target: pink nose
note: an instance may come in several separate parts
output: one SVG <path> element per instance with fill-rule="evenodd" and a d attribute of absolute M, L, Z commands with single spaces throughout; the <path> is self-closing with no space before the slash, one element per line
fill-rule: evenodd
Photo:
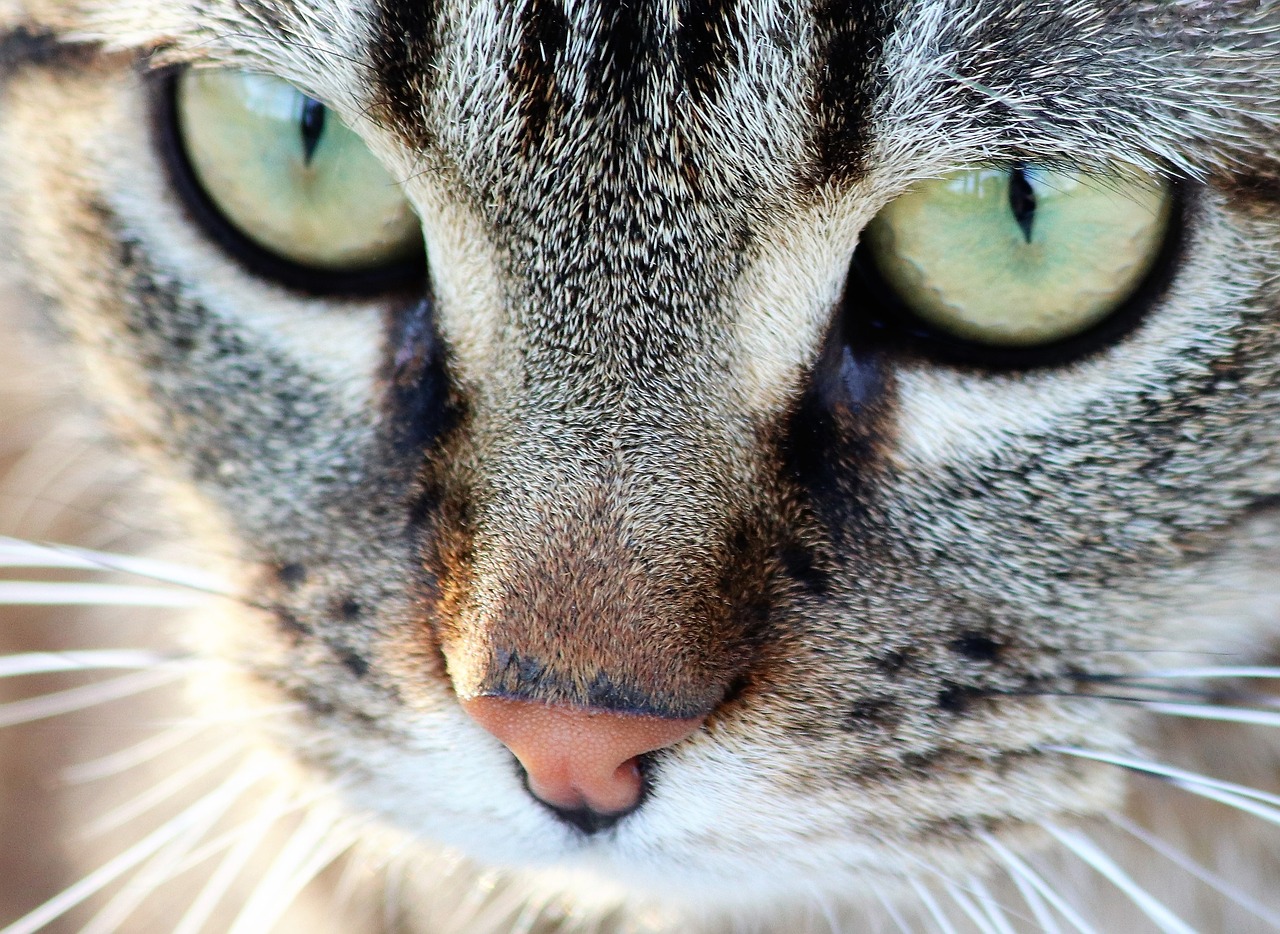
<path fill-rule="evenodd" d="M 461 701 L 468 714 L 510 749 L 526 770 L 530 792 L 551 806 L 571 811 L 586 808 L 598 814 L 618 814 L 636 807 L 643 791 L 637 756 L 669 746 L 691 735 L 702 724 L 702 718 L 673 719 L 550 705 L 542 703 L 483 696 Z"/>

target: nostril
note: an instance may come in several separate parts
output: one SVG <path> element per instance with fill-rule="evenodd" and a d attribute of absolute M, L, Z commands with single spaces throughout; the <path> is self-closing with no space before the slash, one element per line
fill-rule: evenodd
<path fill-rule="evenodd" d="M 524 769 L 526 786 L 532 795 L 570 822 L 584 830 L 582 821 L 568 816 L 584 812 L 594 815 L 587 823 L 598 830 L 637 808 L 643 796 L 644 784 L 639 765 L 640 755 L 675 744 L 691 734 L 702 724 L 702 718 L 673 719 L 553 705 L 536 702 L 484 696 L 461 701 L 468 714 L 509 748 Z"/>
<path fill-rule="evenodd" d="M 550 802 L 538 794 L 531 785 L 528 772 L 521 766 L 521 773 L 523 785 L 532 798 L 549 811 L 560 821 L 587 835 L 591 835 L 611 829 L 624 818 L 638 810 L 643 803 L 645 796 L 643 790 L 630 806 L 623 810 L 604 812 L 595 810 L 585 804 L 573 807 L 561 806 Z"/>

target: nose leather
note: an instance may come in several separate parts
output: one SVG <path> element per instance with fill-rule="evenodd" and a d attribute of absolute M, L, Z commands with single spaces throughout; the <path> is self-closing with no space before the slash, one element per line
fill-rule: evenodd
<path fill-rule="evenodd" d="M 639 755 L 675 744 L 698 730 L 704 718 L 672 719 L 481 695 L 461 702 L 465 711 L 478 723 L 507 746 L 525 768 L 530 793 L 554 808 L 567 811 L 585 809 L 604 815 L 627 812 L 638 805 L 644 788 L 638 762 Z"/>

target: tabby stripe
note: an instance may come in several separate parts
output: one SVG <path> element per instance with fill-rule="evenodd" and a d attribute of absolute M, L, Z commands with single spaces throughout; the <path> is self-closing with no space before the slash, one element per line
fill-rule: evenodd
<path fill-rule="evenodd" d="M 530 144 L 543 137 L 548 127 L 562 108 L 556 77 L 557 69 L 561 67 L 570 27 L 562 5 L 558 0 L 529 0 L 520 13 L 519 24 L 520 35 L 519 48 L 509 73 L 512 91 L 518 103 L 526 143 Z"/>
<path fill-rule="evenodd" d="M 0 76 L 7 75 L 21 65 L 34 64 L 44 66 L 54 65 L 83 67 L 101 52 L 100 47 L 97 43 L 80 43 L 64 41 L 51 31 L 23 26 L 6 33 L 0 33 Z"/>
<path fill-rule="evenodd" d="M 433 66 L 440 49 L 438 0 L 379 0 L 376 6 L 369 47 L 369 56 L 379 88 L 375 101 L 411 144 L 420 144 L 430 133 L 422 110 L 435 70 Z"/>
<path fill-rule="evenodd" d="M 869 143 L 870 111 L 881 89 L 876 79 L 885 44 L 896 23 L 884 4 L 871 0 L 815 0 L 814 19 L 817 48 L 815 94 L 811 106 L 817 131 L 815 152 L 817 181 L 836 176 L 860 174 Z"/>
<path fill-rule="evenodd" d="M 640 105 L 646 89 L 648 71 L 654 59 L 656 26 L 651 4 L 642 0 L 598 0 L 600 30 L 595 42 L 598 49 L 587 70 L 588 87 L 600 90 L 599 97 L 587 102 L 586 115 L 593 116 L 613 110 L 616 105 L 621 105 L 621 113 L 625 124 L 640 123 L 644 116 Z"/>
<path fill-rule="evenodd" d="M 712 100 L 716 96 L 719 85 L 718 79 L 724 72 L 733 70 L 738 64 L 737 44 L 741 41 L 738 0 L 680 0 L 680 28 L 677 43 L 682 82 L 695 100 Z"/>

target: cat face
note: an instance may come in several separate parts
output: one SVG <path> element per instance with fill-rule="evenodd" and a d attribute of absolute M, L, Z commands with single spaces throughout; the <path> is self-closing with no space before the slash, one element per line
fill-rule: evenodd
<path fill-rule="evenodd" d="M 1139 709 L 1101 698 L 1100 680 L 1135 674 L 1155 652 L 1255 651 L 1277 630 L 1280 472 L 1280 223 L 1275 218 L 1280 130 L 1275 12 L 1241 4 L 747 3 L 643 4 L 308 2 L 38 4 L 20 17 L 0 134 L 20 247 L 87 360 L 97 393 L 122 433 L 175 481 L 252 603 L 192 639 L 235 664 L 226 689 L 237 703 L 300 703 L 272 740 L 395 826 L 499 864 L 587 866 L 637 889 L 727 902 L 859 893 L 928 866 L 963 870 L 1122 800 L 1121 771 L 1064 749 L 1116 757 L 1141 747 Z M 1033 344 L 955 338 L 887 313 L 881 277 L 860 275 L 871 220 L 930 180 L 972 171 L 1077 173 L 1104 189 L 1137 175 L 1163 192 L 1166 219 L 1148 270 L 1095 327 Z M 354 131 L 400 186 L 421 223 L 426 259 L 413 274 L 374 287 L 274 272 L 192 200 L 173 103 L 186 69 L 228 69 L 287 80 Z M 484 698 L 697 725 L 639 758 L 644 800 L 624 817 L 590 833 L 536 799 L 513 753 L 459 703 Z"/>

